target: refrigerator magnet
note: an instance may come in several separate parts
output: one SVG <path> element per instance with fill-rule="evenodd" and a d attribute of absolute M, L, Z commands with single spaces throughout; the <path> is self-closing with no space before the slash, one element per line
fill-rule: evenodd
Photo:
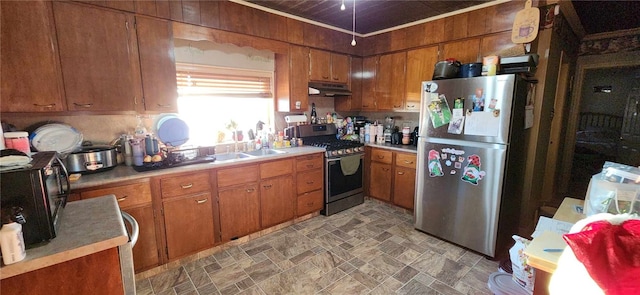
<path fill-rule="evenodd" d="M 483 88 L 476 88 L 475 94 L 471 96 L 473 111 L 484 111 L 485 99 Z"/>
<path fill-rule="evenodd" d="M 445 94 L 440 94 L 436 98 L 431 100 L 428 107 L 432 123 L 434 128 L 438 128 L 447 124 L 451 121 L 452 114 L 450 109 Z"/>
<path fill-rule="evenodd" d="M 499 117 L 500 113 L 500 110 L 496 110 L 498 109 L 492 111 L 494 117 Z"/>
<path fill-rule="evenodd" d="M 452 162 L 450 160 L 446 160 L 445 163 L 446 166 L 449 167 L 451 166 Z"/>
<path fill-rule="evenodd" d="M 461 179 L 464 181 L 474 185 L 478 185 L 479 181 L 486 175 L 485 171 L 481 171 L 481 160 L 479 156 L 475 154 L 468 157 L 468 163 L 464 170 L 463 174 Z"/>
<path fill-rule="evenodd" d="M 428 156 L 428 163 L 429 173 L 430 177 L 437 177 L 442 176 L 444 175 L 442 167 L 440 161 L 440 155 L 438 151 L 432 149 L 432 150 L 429 151 Z"/>
<path fill-rule="evenodd" d="M 464 102 L 465 98 L 463 97 L 459 97 L 454 100 L 454 109 L 463 109 L 464 107 Z"/>
<path fill-rule="evenodd" d="M 448 128 L 448 133 L 455 134 L 461 134 L 463 129 L 464 123 L 464 116 L 463 109 L 461 108 L 454 108 L 452 114 L 452 118 Z"/>
<path fill-rule="evenodd" d="M 454 168 L 459 169 L 460 169 L 462 164 L 460 163 L 462 162 L 455 162 L 454 164 Z"/>
<path fill-rule="evenodd" d="M 438 88 L 438 84 L 434 82 L 427 82 L 429 83 L 424 83 L 424 91 L 428 93 L 432 93 L 436 91 Z"/>

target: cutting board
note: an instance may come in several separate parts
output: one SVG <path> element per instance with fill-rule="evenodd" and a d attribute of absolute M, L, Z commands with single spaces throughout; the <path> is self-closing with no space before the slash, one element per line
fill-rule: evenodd
<path fill-rule="evenodd" d="M 515 17 L 512 29 L 512 36 L 511 38 L 512 42 L 518 44 L 529 43 L 534 40 L 537 36 L 539 28 L 540 14 L 540 10 L 536 7 L 531 7 L 532 3 L 532 0 L 527 0 L 525 4 L 525 9 L 518 11 Z"/>

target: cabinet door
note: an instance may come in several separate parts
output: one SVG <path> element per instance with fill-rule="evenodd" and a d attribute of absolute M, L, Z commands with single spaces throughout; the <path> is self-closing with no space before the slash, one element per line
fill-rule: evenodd
<path fill-rule="evenodd" d="M 428 81 L 432 79 L 434 70 L 434 66 L 438 59 L 438 46 L 432 46 L 430 47 L 407 51 L 407 60 L 406 64 L 407 68 L 405 94 L 405 110 L 420 112 L 420 108 L 421 92 L 422 94 L 421 83 L 423 81 Z"/>
<path fill-rule="evenodd" d="M 454 42 L 448 43 L 443 45 L 443 55 L 438 59 L 443 60 L 449 58 L 454 58 L 462 63 L 471 63 L 479 61 L 480 59 L 479 53 L 480 49 L 480 38 L 474 38 L 461 41 Z"/>
<path fill-rule="evenodd" d="M 51 1 L 3 1 L 1 8 L 1 45 L 2 51 L 0 65 L 1 96 L 2 100 L 0 107 L 1 112 L 35 112 L 58 111 L 65 110 L 63 101 L 64 93 L 62 85 L 61 72 L 58 56 L 58 49 L 51 9 Z"/>
<path fill-rule="evenodd" d="M 391 164 L 384 164 L 376 162 L 371 162 L 370 181 L 370 187 L 369 192 L 370 196 L 379 199 L 387 201 L 391 201 L 391 183 L 392 179 Z"/>
<path fill-rule="evenodd" d="M 412 210 L 414 207 L 415 181 L 416 175 L 416 171 L 413 169 L 402 167 L 396 166 L 394 177 L 394 184 L 393 203 L 404 208 Z"/>
<path fill-rule="evenodd" d="M 293 179 L 292 175 L 287 175 L 260 181 L 260 198 L 262 222 L 262 228 L 266 228 L 290 220 L 294 218 L 295 211 L 297 204 L 295 198 Z"/>
<path fill-rule="evenodd" d="M 309 79 L 315 81 L 331 81 L 331 56 L 330 52 L 323 51 L 314 49 L 311 49 L 309 54 L 310 66 L 310 74 Z"/>
<path fill-rule="evenodd" d="M 349 80 L 350 68 L 350 60 L 349 56 L 345 55 L 337 54 L 331 54 L 331 78 L 332 82 L 347 84 Z"/>
<path fill-rule="evenodd" d="M 141 74 L 144 99 L 143 109 L 138 108 L 139 112 L 143 110 L 157 112 L 177 112 L 177 89 L 176 70 L 171 23 L 166 21 L 142 17 L 136 17 L 136 26 L 138 41 Z"/>
<path fill-rule="evenodd" d="M 297 201 L 297 216 L 300 216 L 314 212 L 322 210 L 324 205 L 324 197 L 323 190 L 315 190 L 317 191 L 308 192 L 298 196 Z"/>
<path fill-rule="evenodd" d="M 53 6 L 60 52 L 60 59 L 67 101 L 67 106 L 70 111 L 78 110 L 83 111 L 133 111 L 135 102 L 141 99 L 141 94 L 139 64 L 136 37 L 132 16 L 122 12 L 106 10 L 65 2 L 54 2 Z"/>
<path fill-rule="evenodd" d="M 159 253 L 157 244 L 154 215 L 152 205 L 142 207 L 126 209 L 123 210 L 134 217 L 138 223 L 139 227 L 139 235 L 138 240 L 133 250 L 134 267 L 136 272 L 138 272 L 157 266 L 159 263 Z"/>
<path fill-rule="evenodd" d="M 296 110 L 308 110 L 308 83 L 309 77 L 307 74 L 309 71 L 309 49 L 305 47 L 292 45 L 289 52 L 290 56 L 290 64 L 289 71 L 290 79 L 290 96 L 289 100 L 290 106 L 289 110 L 293 111 Z"/>
<path fill-rule="evenodd" d="M 377 57 L 367 57 L 363 59 L 363 74 L 361 88 L 362 86 L 361 99 L 362 103 L 361 108 L 363 111 L 372 110 L 376 110 L 375 86 L 377 61 Z"/>
<path fill-rule="evenodd" d="M 375 96 L 377 108 L 379 110 L 398 110 L 404 108 L 405 76 L 406 52 L 400 52 L 398 53 L 388 54 L 380 56 L 380 59 L 378 65 L 378 70 L 376 73 L 376 81 Z"/>
<path fill-rule="evenodd" d="M 168 258 L 173 259 L 190 254 L 203 249 L 210 247 L 214 244 L 214 228 L 212 206 L 210 193 L 206 193 L 185 197 L 179 197 L 163 200 L 163 213 L 164 217 Z"/>
<path fill-rule="evenodd" d="M 218 193 L 219 202 L 220 224 L 222 243 L 260 230 L 260 203 L 258 187 L 258 183 L 251 183 L 225 189 L 221 189 Z"/>
<path fill-rule="evenodd" d="M 362 103 L 362 80 L 363 76 L 362 63 L 362 58 L 356 57 L 352 57 L 350 65 L 350 79 L 349 81 L 352 94 L 351 96 L 340 96 L 334 98 L 335 106 L 336 111 L 356 111 L 361 109 Z"/>

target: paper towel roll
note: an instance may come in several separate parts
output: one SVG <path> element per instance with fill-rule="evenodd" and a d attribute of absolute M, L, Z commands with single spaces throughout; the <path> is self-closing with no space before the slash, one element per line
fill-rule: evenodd
<path fill-rule="evenodd" d="M 2 149 L 6 149 L 5 143 L 4 140 L 3 130 L 1 124 L 0 125 L 0 150 Z"/>
<path fill-rule="evenodd" d="M 290 116 L 285 116 L 285 122 L 288 123 L 294 123 L 303 122 L 307 122 L 307 118 L 306 115 L 292 115 Z"/>

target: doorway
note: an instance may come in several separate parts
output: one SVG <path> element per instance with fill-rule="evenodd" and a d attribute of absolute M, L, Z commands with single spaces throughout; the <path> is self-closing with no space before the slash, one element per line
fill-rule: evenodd
<path fill-rule="evenodd" d="M 634 88 L 640 87 L 640 52 L 578 57 L 574 88 L 570 101 L 566 106 L 568 113 L 566 124 L 566 139 L 562 154 L 557 163 L 561 172 L 557 176 L 558 191 L 554 195 L 559 197 L 570 196 L 575 198 L 584 199 L 586 195 L 589 181 L 592 175 L 600 171 L 605 161 L 622 162 L 626 161 L 620 154 L 622 127 L 627 100 Z"/>

